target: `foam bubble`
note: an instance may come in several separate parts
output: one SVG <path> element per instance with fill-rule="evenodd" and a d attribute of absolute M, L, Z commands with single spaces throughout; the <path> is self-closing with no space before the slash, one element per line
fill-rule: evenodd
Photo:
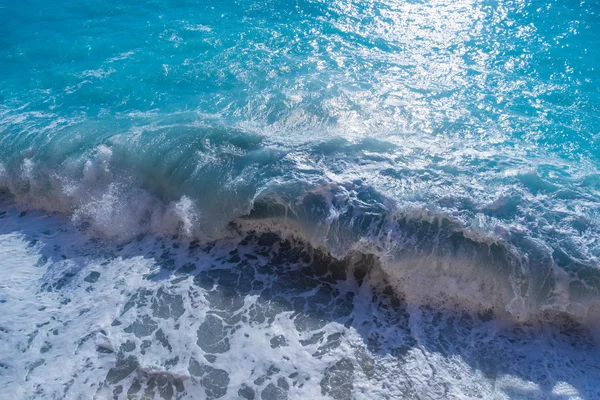
<path fill-rule="evenodd" d="M 390 290 L 389 275 L 357 254 L 350 264 L 341 263 L 314 249 L 302 247 L 271 234 L 242 236 L 206 244 L 148 237 L 118 246 L 81 235 L 64 216 L 31 212 L 24 215 L 13 206 L 6 205 L 0 224 L 0 269 L 10 269 L 0 274 L 0 300 L 4 306 L 0 319 L 0 389 L 9 396 L 27 398 L 144 396 L 189 398 L 276 397 L 356 398 L 428 396 L 434 398 L 510 398 L 524 394 L 540 398 L 559 396 L 593 398 L 600 395 L 595 366 L 599 351 L 591 330 L 567 318 L 519 324 L 491 311 L 462 309 L 460 302 L 444 309 L 439 303 L 411 304 L 405 296 Z"/>

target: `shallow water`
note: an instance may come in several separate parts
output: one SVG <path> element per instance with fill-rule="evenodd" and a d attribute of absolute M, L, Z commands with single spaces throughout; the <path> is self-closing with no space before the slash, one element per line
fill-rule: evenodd
<path fill-rule="evenodd" d="M 0 296 L 5 312 L 0 316 L 1 390 L 19 398 L 230 398 L 391 398 L 577 398 L 590 399 L 600 396 L 600 369 L 594 332 L 570 320 L 521 324 L 503 320 L 492 313 L 442 309 L 433 305 L 409 306 L 386 281 L 384 274 L 364 260 L 355 260 L 351 267 L 313 250 L 296 247 L 272 234 L 253 235 L 205 244 L 144 238 L 116 247 L 82 235 L 64 217 L 20 212 L 10 205 L 0 218 L 1 279 Z"/>
<path fill-rule="evenodd" d="M 597 334 L 600 315 L 600 68 L 600 7 L 598 1 L 480 0 L 450 1 L 216 1 L 23 1 L 0 1 L 0 269 L 0 301 L 0 387 L 16 398 L 236 397 L 275 398 L 598 398 Z"/>

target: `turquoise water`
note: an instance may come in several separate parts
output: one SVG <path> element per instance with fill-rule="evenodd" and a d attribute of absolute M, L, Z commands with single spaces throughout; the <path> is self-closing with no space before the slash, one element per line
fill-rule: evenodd
<path fill-rule="evenodd" d="M 577 275 L 568 279 L 574 297 L 597 296 L 600 200 L 599 141 L 599 8 L 596 2 L 355 2 L 234 2 L 60 3 L 3 2 L 1 46 L 2 103 L 0 108 L 2 183 L 22 202 L 42 209 L 70 213 L 78 223 L 110 237 L 124 239 L 146 232 L 218 238 L 231 221 L 250 214 L 296 221 L 302 234 L 339 257 L 360 246 L 376 247 L 392 258 L 407 247 L 397 245 L 415 230 L 431 230 L 432 220 L 448 225 L 437 250 L 443 258 L 457 231 L 474 243 L 501 243 L 520 265 L 516 274 L 538 279 L 516 297 L 553 297 L 545 277 L 557 267 Z"/>
<path fill-rule="evenodd" d="M 552 312 L 595 323 L 600 311 L 600 7 L 599 1 L 304 1 L 123 1 L 5 1 L 0 2 L 0 188 L 18 209 L 64 214 L 79 234 L 123 246 L 145 237 L 205 243 L 251 232 L 291 237 L 349 264 L 357 257 L 367 257 L 409 304 L 452 301 L 466 309 L 492 309 L 518 321 L 532 321 Z"/>

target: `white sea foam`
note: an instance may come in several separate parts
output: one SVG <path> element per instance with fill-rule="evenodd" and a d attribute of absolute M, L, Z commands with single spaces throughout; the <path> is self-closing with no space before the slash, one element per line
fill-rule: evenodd
<path fill-rule="evenodd" d="M 376 267 L 366 271 L 358 258 L 348 272 L 315 253 L 303 262 L 309 254 L 271 236 L 222 240 L 207 246 L 148 237 L 119 247 L 109 243 L 102 244 L 78 232 L 65 217 L 32 212 L 23 215 L 13 206 L 6 206 L 0 220 L 0 299 L 4 307 L 0 320 L 0 389 L 12 398 L 58 398 L 130 396 L 139 395 L 188 398 L 230 398 L 239 396 L 305 398 L 349 398 L 366 399 L 379 397 L 482 398 L 506 399 L 527 395 L 533 398 L 596 398 L 599 394 L 598 349 L 591 332 L 572 322 L 519 325 L 486 314 L 411 304 L 386 290 L 387 274 Z"/>
<path fill-rule="evenodd" d="M 529 240 L 528 248 L 516 248 L 510 238 L 520 235 L 518 230 L 483 220 L 468 227 L 452 215 L 441 211 L 433 212 L 417 205 L 400 209 L 398 205 L 383 197 L 379 203 L 365 204 L 355 198 L 364 189 L 345 180 L 291 190 L 279 187 L 277 182 L 267 185 L 251 200 L 241 199 L 235 208 L 228 203 L 238 200 L 207 193 L 208 202 L 201 203 L 184 194 L 169 201 L 138 185 L 133 176 L 124 176 L 113 149 L 102 143 L 90 155 L 64 165 L 62 175 L 48 172 L 29 158 L 23 159 L 17 179 L 5 172 L 1 176 L 2 184 L 22 206 L 70 215 L 73 223 L 85 232 L 122 243 L 147 234 L 163 237 L 177 236 L 183 240 L 213 240 L 232 236 L 229 223 L 233 222 L 244 231 L 274 232 L 285 237 L 295 237 L 340 259 L 355 253 L 374 255 L 395 288 L 415 305 L 448 298 L 462 303 L 464 308 L 498 310 L 521 320 L 535 319 L 548 310 L 567 313 L 581 320 L 592 320 L 600 308 L 596 289 L 578 276 L 558 267 L 551 259 L 545 260 L 552 251 L 544 242 Z M 260 204 L 285 208 L 285 216 L 265 215 L 258 218 L 243 218 Z M 229 179 L 223 187 L 232 195 L 245 184 L 244 173 L 236 179 Z M 527 255 L 531 251 L 539 253 L 541 260 Z M 221 202 L 227 206 L 224 214 Z M 79 169 L 82 177 L 76 178 Z"/>

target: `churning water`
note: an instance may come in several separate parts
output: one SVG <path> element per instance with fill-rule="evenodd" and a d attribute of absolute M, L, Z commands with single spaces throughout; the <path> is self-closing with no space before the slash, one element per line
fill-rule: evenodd
<path fill-rule="evenodd" d="M 600 399 L 600 122 L 600 2 L 567 0 L 297 1 L 33 1 L 0 0 L 0 383 L 1 397 L 24 399 L 195 398 L 298 399 L 302 398 L 531 399 Z"/>

